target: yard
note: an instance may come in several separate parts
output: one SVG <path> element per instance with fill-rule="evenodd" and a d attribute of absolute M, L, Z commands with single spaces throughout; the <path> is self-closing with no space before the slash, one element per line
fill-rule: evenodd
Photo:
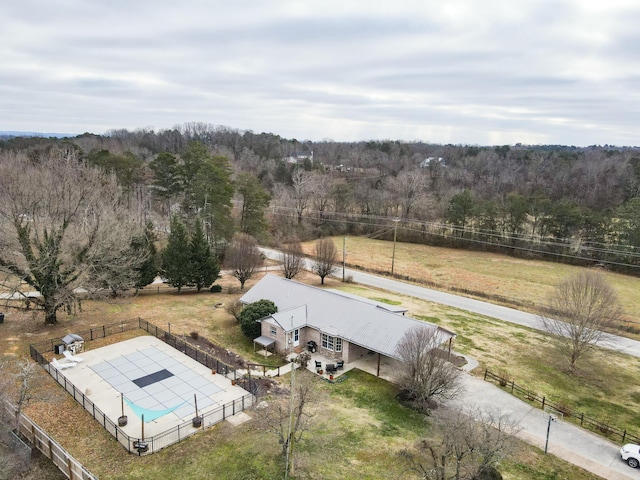
<path fill-rule="evenodd" d="M 41 402 L 34 402 L 27 412 L 67 448 L 80 461 L 101 478 L 145 478 L 154 477 L 195 479 L 215 477 L 223 479 L 279 478 L 282 471 L 279 446 L 272 435 L 251 422 L 235 427 L 226 422 L 151 456 L 139 457 L 130 455 L 44 373 L 38 390 Z M 329 287 L 339 287 L 362 296 L 401 304 L 409 309 L 409 315 L 451 328 L 459 334 L 454 348 L 478 359 L 483 367 L 508 373 L 517 382 L 558 401 L 575 402 L 623 427 L 627 422 L 638 423 L 631 409 L 640 394 L 628 375 L 618 372 L 637 371 L 639 361 L 609 352 L 601 352 L 583 364 L 578 377 L 570 378 L 542 360 L 550 354 L 543 335 L 538 332 L 425 302 L 351 285 L 332 279 L 327 282 Z M 428 433 L 428 419 L 398 404 L 393 386 L 363 372 L 349 372 L 347 380 L 334 385 L 318 381 L 318 389 L 325 398 L 314 419 L 313 428 L 298 449 L 296 474 L 298 478 L 411 478 L 398 460 L 397 452 Z M 44 328 L 41 319 L 11 312 L 0 329 L 7 356 L 28 355 L 28 344 L 69 333 L 140 316 L 166 329 L 171 323 L 171 332 L 188 336 L 195 332 L 220 344 L 249 361 L 264 362 L 263 358 L 254 354 L 251 341 L 243 337 L 235 320 L 218 303 L 229 304 L 241 295 L 235 279 L 222 278 L 223 294 L 184 292 L 180 296 L 166 286 L 149 288 L 137 297 L 98 302 L 83 302 L 83 311 L 76 317 L 60 316 L 60 325 Z M 598 478 L 522 443 L 519 453 L 502 467 L 505 479 Z M 317 285 L 319 278 L 306 274 L 304 280 Z"/>

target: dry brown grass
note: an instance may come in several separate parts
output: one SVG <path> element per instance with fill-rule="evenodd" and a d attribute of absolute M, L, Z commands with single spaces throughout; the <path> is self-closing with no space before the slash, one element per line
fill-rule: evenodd
<path fill-rule="evenodd" d="M 585 268 L 533 259 L 529 260 L 496 254 L 397 242 L 396 247 L 394 269 L 395 275 L 411 278 L 439 289 L 456 292 L 465 291 L 476 297 L 537 313 L 540 306 L 544 306 L 548 297 L 562 280 Z M 347 265 L 390 274 L 392 260 L 393 242 L 369 239 L 364 237 L 348 237 L 346 243 Z M 625 312 L 624 318 L 628 325 L 640 329 L 640 304 L 637 300 L 640 289 L 640 278 L 610 272 L 602 271 L 609 283 L 615 288 Z M 308 242 L 302 245 L 306 255 L 313 255 L 314 242 Z M 335 245 L 342 245 L 343 237 L 334 237 Z"/>
<path fill-rule="evenodd" d="M 152 456 L 141 458 L 130 455 L 45 373 L 41 372 L 37 393 L 38 399 L 26 411 L 74 455 L 102 478 L 147 478 L 151 475 L 180 475 L 184 478 L 210 478 L 211 473 L 220 478 L 273 478 L 278 445 L 264 448 L 274 440 L 250 423 L 238 429 L 223 424 Z M 229 303 L 241 295 L 236 279 L 225 277 L 218 282 L 224 287 L 220 294 L 185 292 L 179 295 L 171 288 L 163 286 L 148 289 L 135 298 L 83 302 L 83 311 L 74 317 L 61 313 L 58 326 L 44 326 L 42 317 L 27 313 L 10 312 L 0 330 L 5 346 L 5 356 L 28 355 L 28 345 L 48 338 L 60 338 L 66 334 L 137 317 L 143 318 L 163 328 L 170 322 L 172 333 L 185 334 L 195 331 L 251 358 L 252 344 L 241 334 L 237 324 L 224 308 L 215 308 L 216 303 Z M 310 443 L 301 447 L 302 470 L 307 474 L 306 478 L 346 478 L 355 471 L 362 472 L 362 478 L 397 478 L 395 450 L 415 440 L 418 432 L 409 430 L 414 423 L 393 410 L 393 393 L 385 394 L 390 411 L 381 408 L 382 402 L 368 397 L 369 392 L 388 389 L 376 379 L 371 379 L 371 388 L 361 384 L 368 377 L 362 373 L 353 385 L 339 385 L 329 392 L 331 407 L 322 409 Z M 355 285 L 345 285 L 335 279 L 326 279 L 326 287 L 344 286 L 355 293 L 371 298 L 388 298 L 409 308 L 411 315 L 457 329 L 461 348 L 480 359 L 484 365 L 501 365 L 513 358 L 512 344 L 518 351 L 538 348 L 536 332 L 524 338 L 521 328 L 486 319 L 467 319 L 463 313 L 411 298 L 388 294 Z M 305 272 L 298 280 L 319 286 L 319 277 Z M 128 332 L 94 343 L 93 347 L 137 333 Z M 259 279 L 255 278 L 246 285 L 247 290 Z M 531 478 L 526 476 L 515 475 L 508 478 Z"/>

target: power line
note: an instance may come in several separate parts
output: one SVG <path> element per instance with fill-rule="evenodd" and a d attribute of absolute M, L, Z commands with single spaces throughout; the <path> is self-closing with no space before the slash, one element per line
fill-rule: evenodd
<path fill-rule="evenodd" d="M 588 256 L 544 250 L 539 248 L 510 245 L 504 241 L 513 241 L 532 242 L 532 239 L 525 235 L 509 234 L 493 230 L 474 229 L 447 224 L 401 218 L 398 227 L 401 230 L 446 238 L 452 238 L 445 232 L 458 233 L 461 235 L 454 237 L 456 241 L 529 252 L 545 255 L 587 261 L 596 261 L 600 263 L 632 268 L 640 268 L 639 265 L 609 260 L 595 258 Z M 394 226 L 388 224 L 398 221 L 398 217 L 389 217 L 377 215 L 317 211 L 311 210 L 307 213 L 319 215 L 313 220 L 330 221 L 337 221 L 347 224 L 362 227 L 375 227 L 379 230 L 363 236 L 374 239 L 394 230 Z M 640 258 L 640 252 L 631 251 L 627 249 L 640 250 L 637 246 L 623 246 L 627 251 L 593 247 L 588 245 L 572 246 L 564 242 L 545 239 L 539 239 L 536 244 L 552 248 L 577 248 L 581 251 L 614 256 L 624 256 L 630 258 Z M 272 206 L 272 215 L 297 219 L 297 213 L 293 207 Z M 500 243 L 465 237 L 464 234 L 476 235 L 483 235 L 501 240 Z M 427 231 L 409 225 L 417 225 L 431 230 Z M 359 217 L 354 221 L 353 216 Z M 371 221 L 361 221 L 365 219 Z"/>

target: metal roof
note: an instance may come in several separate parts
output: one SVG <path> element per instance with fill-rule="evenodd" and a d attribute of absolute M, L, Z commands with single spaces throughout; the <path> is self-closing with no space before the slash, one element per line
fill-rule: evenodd
<path fill-rule="evenodd" d="M 274 344 L 275 340 L 265 336 L 261 336 L 255 339 L 254 338 L 254 342 L 266 348 Z"/>
<path fill-rule="evenodd" d="M 369 303 L 378 307 L 382 309 L 387 310 L 393 313 L 405 313 L 409 310 L 407 308 L 396 305 L 389 304 L 366 298 L 353 294 L 335 289 L 328 289 L 326 290 L 340 295 L 350 298 Z"/>
<path fill-rule="evenodd" d="M 267 273 L 259 282 L 239 299 L 244 303 L 251 303 L 263 299 L 270 299 L 278 308 L 278 312 L 271 317 L 286 331 L 304 326 L 312 327 L 324 333 L 343 338 L 350 342 L 391 357 L 398 358 L 396 346 L 406 332 L 415 327 L 424 327 L 438 330 L 443 343 L 456 335 L 435 325 L 395 313 L 379 308 L 375 302 L 352 295 L 347 296 L 328 290 L 308 285 Z"/>

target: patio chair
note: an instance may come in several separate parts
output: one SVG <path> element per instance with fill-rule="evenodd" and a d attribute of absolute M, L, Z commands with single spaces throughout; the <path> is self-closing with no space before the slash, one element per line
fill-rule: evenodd
<path fill-rule="evenodd" d="M 336 369 L 344 369 L 344 360 L 340 360 L 336 362 Z"/>
<path fill-rule="evenodd" d="M 67 368 L 71 368 L 75 366 L 77 364 L 74 362 L 60 362 L 55 358 L 54 357 L 51 363 L 57 370 L 63 370 Z"/>
<path fill-rule="evenodd" d="M 84 361 L 84 359 L 80 357 L 73 355 L 70 351 L 66 350 L 62 352 L 65 358 L 66 359 L 72 362 L 77 363 Z"/>
<path fill-rule="evenodd" d="M 322 370 L 322 362 L 316 360 L 315 363 L 315 367 L 317 372 L 321 370 Z"/>

